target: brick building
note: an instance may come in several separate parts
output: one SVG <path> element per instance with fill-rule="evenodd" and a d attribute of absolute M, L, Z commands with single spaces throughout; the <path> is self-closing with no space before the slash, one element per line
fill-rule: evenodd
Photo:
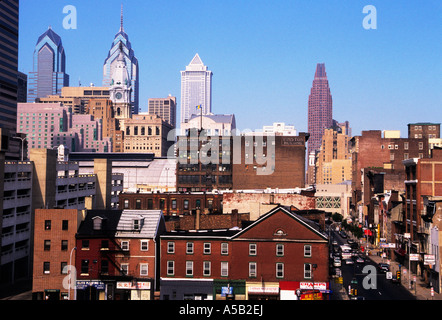
<path fill-rule="evenodd" d="M 193 193 L 121 193 L 119 196 L 119 208 L 123 209 L 162 210 L 165 216 L 189 214 L 196 211 L 196 209 L 200 209 L 203 214 L 208 213 L 222 213 L 223 211 L 222 203 L 223 199 L 223 194 L 219 193 L 210 193 L 197 192 Z"/>
<path fill-rule="evenodd" d="M 155 210 L 116 210 L 112 211 L 98 210 L 89 211 L 77 234 L 77 251 L 76 264 L 77 272 L 76 299 L 81 300 L 154 300 L 154 292 L 158 287 L 159 271 L 159 263 L 157 259 L 159 252 L 159 234 L 165 230 L 164 220 L 161 211 Z"/>
<path fill-rule="evenodd" d="M 362 135 L 353 137 L 350 141 L 350 147 L 352 159 L 352 205 L 354 212 L 359 212 L 366 205 L 364 202 L 363 187 L 366 171 L 374 168 L 382 170 L 388 170 L 391 174 L 396 175 L 404 176 L 405 171 L 402 161 L 407 159 L 416 158 L 428 158 L 428 139 L 422 138 L 400 138 L 400 132 L 385 131 L 383 136 L 381 130 L 372 130 L 368 131 L 362 131 Z M 402 182 L 395 186 L 397 191 L 405 190 L 405 186 Z"/>
<path fill-rule="evenodd" d="M 309 283 L 312 287 L 314 279 L 315 288 L 321 287 L 323 295 L 328 293 L 329 266 L 328 243 L 327 237 L 317 229 L 312 222 L 283 207 L 277 207 L 243 229 L 239 228 L 198 232 L 169 232 L 161 235 L 161 298 L 174 300 L 191 299 L 235 299 L 239 300 L 270 299 L 280 299 L 280 282 L 293 282 L 293 297 L 298 289 L 302 290 L 299 283 Z"/>
<path fill-rule="evenodd" d="M 303 188 L 305 184 L 305 145 L 309 137 L 308 133 L 301 133 L 297 136 L 265 135 L 248 135 L 224 137 L 206 137 L 204 131 L 200 137 L 199 132 L 189 133 L 189 136 L 180 136 L 177 145 L 178 149 L 177 154 L 178 159 L 177 170 L 177 190 L 185 192 L 192 191 L 233 190 L 279 188 Z"/>
<path fill-rule="evenodd" d="M 74 209 L 35 209 L 34 238 L 33 273 L 32 295 L 34 300 L 67 300 L 70 294 L 68 285 L 66 285 L 66 280 L 68 276 L 68 265 L 75 262 L 75 256 L 71 254 L 76 246 L 75 235 L 82 218 L 81 211 Z M 71 288 L 71 293 L 73 296 L 73 291 Z"/>

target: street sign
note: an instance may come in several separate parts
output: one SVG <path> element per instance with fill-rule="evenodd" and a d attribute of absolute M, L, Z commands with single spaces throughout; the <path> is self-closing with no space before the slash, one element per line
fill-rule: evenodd
<path fill-rule="evenodd" d="M 424 255 L 424 265 L 434 265 L 435 263 L 435 255 Z"/>
<path fill-rule="evenodd" d="M 410 254 L 409 257 L 410 261 L 418 261 L 419 259 L 419 254 Z"/>
<path fill-rule="evenodd" d="M 386 279 L 387 279 L 391 280 L 392 278 L 392 272 L 386 272 Z"/>

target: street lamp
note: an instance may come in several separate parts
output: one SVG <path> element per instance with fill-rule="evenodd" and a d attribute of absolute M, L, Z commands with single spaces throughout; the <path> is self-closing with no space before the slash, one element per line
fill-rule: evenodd
<path fill-rule="evenodd" d="M 73 251 L 77 249 L 78 248 L 74 247 L 71 250 L 70 254 L 69 267 L 69 283 L 68 300 L 70 300 L 71 281 L 72 281 L 71 275 L 72 267 L 72 257 Z"/>
<path fill-rule="evenodd" d="M 20 139 L 21 141 L 21 160 L 23 163 L 24 157 L 23 153 L 24 147 L 24 141 L 27 139 L 26 136 L 24 137 L 15 136 L 11 138 L 16 139 Z"/>

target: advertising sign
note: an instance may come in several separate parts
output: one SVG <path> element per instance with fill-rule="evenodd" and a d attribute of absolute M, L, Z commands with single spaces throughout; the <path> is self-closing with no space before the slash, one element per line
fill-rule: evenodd
<path fill-rule="evenodd" d="M 410 257 L 410 261 L 419 261 L 419 254 L 411 254 L 409 255 Z"/>
<path fill-rule="evenodd" d="M 435 263 L 435 255 L 424 255 L 424 265 L 434 265 Z"/>

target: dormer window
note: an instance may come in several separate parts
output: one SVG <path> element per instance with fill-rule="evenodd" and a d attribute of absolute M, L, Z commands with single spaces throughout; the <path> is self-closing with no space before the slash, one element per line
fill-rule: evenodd
<path fill-rule="evenodd" d="M 95 216 L 97 217 L 92 218 L 93 222 L 93 230 L 102 230 L 102 223 L 103 219 L 101 217 Z"/>
<path fill-rule="evenodd" d="M 140 220 L 138 219 L 134 219 L 133 222 L 133 229 L 136 230 L 140 230 Z"/>

